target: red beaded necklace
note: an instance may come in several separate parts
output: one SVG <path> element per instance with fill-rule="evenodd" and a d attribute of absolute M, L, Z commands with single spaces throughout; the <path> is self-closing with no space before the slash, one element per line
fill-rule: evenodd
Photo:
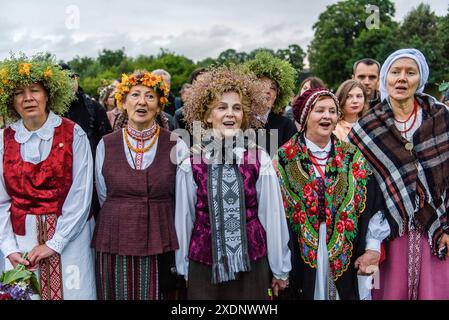
<path fill-rule="evenodd" d="M 407 120 L 404 121 L 398 120 L 395 118 L 395 121 L 400 124 L 404 124 L 404 130 L 399 130 L 401 134 L 404 134 L 410 131 L 414 126 L 416 122 L 417 117 L 418 105 L 417 101 L 415 99 L 414 101 L 414 107 L 413 111 L 407 119 Z M 412 115 L 414 117 L 411 126 L 408 128 L 406 128 L 406 126 L 407 122 L 411 119 Z"/>
<path fill-rule="evenodd" d="M 323 158 L 315 157 L 309 149 L 309 157 L 311 161 L 314 166 L 318 171 L 323 179 L 325 178 L 325 174 L 322 168 L 326 166 L 326 164 L 322 165 L 319 164 L 317 160 L 325 160 L 329 159 L 330 155 L 330 153 L 325 157 Z"/>

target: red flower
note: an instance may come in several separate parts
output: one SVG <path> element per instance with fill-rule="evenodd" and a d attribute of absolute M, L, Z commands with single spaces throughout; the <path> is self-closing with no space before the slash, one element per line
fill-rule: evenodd
<path fill-rule="evenodd" d="M 345 229 L 345 223 L 343 221 L 339 221 L 337 224 L 337 229 L 338 233 L 343 233 Z"/>
<path fill-rule="evenodd" d="M 331 210 L 328 208 L 326 208 L 325 211 L 327 217 L 331 217 Z"/>
<path fill-rule="evenodd" d="M 300 215 L 299 219 L 302 225 L 303 223 L 304 225 L 306 218 L 306 213 L 302 211 L 301 213 L 300 211 Z"/>
<path fill-rule="evenodd" d="M 315 180 L 313 180 L 311 184 L 313 189 L 316 190 L 318 189 L 317 181 Z"/>
<path fill-rule="evenodd" d="M 297 212 L 301 211 L 301 207 L 300 203 L 296 203 L 294 207 L 294 211 Z"/>
<path fill-rule="evenodd" d="M 312 195 L 313 195 L 313 190 L 310 184 L 308 184 L 304 186 L 302 192 L 303 192 L 303 196 L 308 197 Z"/>
<path fill-rule="evenodd" d="M 340 215 L 340 220 L 343 221 L 347 219 L 347 213 L 346 212 L 342 212 Z"/>
<path fill-rule="evenodd" d="M 334 166 L 338 166 L 336 167 L 340 168 L 342 167 L 342 160 L 343 160 L 341 155 L 339 154 L 337 155 L 336 155 L 333 162 L 334 162 Z"/>
<path fill-rule="evenodd" d="M 300 221 L 300 214 L 298 212 L 294 212 L 296 213 L 293 213 L 292 218 L 293 218 L 293 222 L 294 224 L 298 224 Z"/>
<path fill-rule="evenodd" d="M 345 222 L 345 226 L 346 230 L 350 232 L 354 231 L 354 224 L 353 220 L 349 219 L 348 218 Z"/>
<path fill-rule="evenodd" d="M 365 170 L 361 170 L 358 172 L 358 176 L 362 179 L 365 179 L 366 177 L 366 172 Z"/>
<path fill-rule="evenodd" d="M 308 250 L 308 257 L 310 261 L 314 261 L 316 258 L 316 253 L 314 251 L 310 250 L 309 252 Z"/>
<path fill-rule="evenodd" d="M 292 159 L 296 156 L 297 152 L 296 146 L 292 143 L 294 141 L 290 141 L 284 148 L 286 159 L 288 161 Z"/>
<path fill-rule="evenodd" d="M 8 293 L 4 293 L 0 294 L 0 300 L 12 300 L 12 296 Z"/>
<path fill-rule="evenodd" d="M 334 271 L 336 270 L 340 270 L 342 267 L 342 263 L 340 259 L 336 259 L 338 260 L 334 261 L 333 265 L 333 269 Z"/>
<path fill-rule="evenodd" d="M 352 166 L 353 171 L 355 172 L 359 171 L 360 167 L 358 163 L 353 163 Z"/>
<path fill-rule="evenodd" d="M 311 214 L 316 214 L 318 208 L 316 207 L 318 206 L 312 206 L 310 209 Z"/>
<path fill-rule="evenodd" d="M 338 153 L 341 154 L 343 152 L 341 147 L 338 147 L 337 150 Z"/>
<path fill-rule="evenodd" d="M 319 228 L 319 224 L 318 220 L 317 220 L 313 227 L 314 227 L 315 231 L 317 231 L 318 233 Z"/>
<path fill-rule="evenodd" d="M 354 198 L 356 205 L 357 206 L 360 202 L 361 200 L 361 196 L 358 194 L 356 194 Z"/>

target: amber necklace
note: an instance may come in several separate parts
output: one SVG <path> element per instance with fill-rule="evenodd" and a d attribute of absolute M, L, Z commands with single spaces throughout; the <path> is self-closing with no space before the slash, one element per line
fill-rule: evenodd
<path fill-rule="evenodd" d="M 128 137 L 128 132 L 127 128 L 125 128 L 124 133 L 125 142 L 130 150 L 136 153 L 144 153 L 148 151 L 152 148 L 156 141 L 160 133 L 160 127 L 161 126 L 157 125 L 156 133 L 155 133 L 153 138 L 150 144 L 146 147 L 141 149 L 133 147 Z"/>

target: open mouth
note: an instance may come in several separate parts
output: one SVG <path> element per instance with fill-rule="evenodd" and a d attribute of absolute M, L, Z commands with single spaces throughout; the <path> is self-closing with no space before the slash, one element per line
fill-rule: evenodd
<path fill-rule="evenodd" d="M 224 123 L 223 121 L 223 126 L 226 128 L 233 128 L 235 124 L 235 121 L 225 121 Z"/>
<path fill-rule="evenodd" d="M 148 112 L 146 109 L 137 109 L 136 112 L 137 114 L 144 115 Z"/>
<path fill-rule="evenodd" d="M 326 130 L 330 129 L 332 124 L 330 123 L 332 122 L 321 122 L 323 123 L 319 123 L 319 126 L 324 129 Z"/>

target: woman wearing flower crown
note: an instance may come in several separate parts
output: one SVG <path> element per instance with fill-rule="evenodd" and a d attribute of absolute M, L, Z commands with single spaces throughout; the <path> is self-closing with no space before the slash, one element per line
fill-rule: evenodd
<path fill-rule="evenodd" d="M 388 223 L 377 223 L 378 228 L 371 228 L 367 231 L 370 220 L 377 221 L 382 218 L 378 205 L 380 194 L 375 179 L 369 178 L 370 170 L 365 159 L 354 146 L 340 140 L 332 134 L 338 121 L 339 105 L 337 97 L 325 88 L 310 89 L 294 100 L 293 107 L 295 118 L 299 126 L 299 132 L 278 150 L 278 171 L 291 238 L 292 259 L 291 287 L 290 292 L 293 299 L 309 299 L 326 300 L 367 298 L 369 291 L 362 287 L 364 293 L 359 292 L 357 284 L 357 268 L 360 274 L 369 274 L 369 266 L 376 266 L 380 257 L 380 243 L 388 233 Z"/>
<path fill-rule="evenodd" d="M 267 299 L 272 287 L 274 295 L 287 286 L 290 267 L 290 251 L 287 246 L 288 234 L 278 181 L 270 158 L 266 152 L 244 138 L 240 130 L 262 125 L 257 119 L 258 115 L 266 113 L 267 109 L 264 87 L 254 76 L 223 68 L 209 71 L 194 83 L 184 109 L 184 116 L 189 128 L 195 127 L 195 123 L 208 130 L 202 137 L 201 146 L 194 146 L 193 154 L 181 164 L 176 187 L 176 229 L 180 246 L 176 258 L 178 272 L 188 280 L 188 299 Z M 274 276 L 270 280 L 270 270 Z"/>
<path fill-rule="evenodd" d="M 176 276 L 174 252 L 178 247 L 174 224 L 175 202 L 175 182 L 178 162 L 188 153 L 188 148 L 181 140 L 159 125 L 155 120 L 167 102 L 168 89 L 161 77 L 145 71 L 138 71 L 129 76 L 123 75 L 121 83 L 117 85 L 116 99 L 118 105 L 128 117 L 127 126 L 103 138 L 97 148 L 95 169 L 97 182 L 97 189 L 101 206 L 92 243 L 97 253 L 96 273 L 98 286 L 98 298 L 105 300 L 155 300 L 168 297 L 168 280 Z M 176 151 L 171 159 L 171 150 Z"/>
<path fill-rule="evenodd" d="M 0 63 L 0 112 L 11 125 L 0 132 L 0 178 L 1 182 L 0 195 L 0 242 L 1 250 L 7 258 L 6 265 L 7 269 L 15 266 L 20 263 L 38 272 L 41 292 L 40 298 L 44 300 L 79 299 L 95 299 L 94 255 L 89 245 L 94 223 L 89 214 L 92 192 L 93 162 L 88 139 L 85 132 L 73 122 L 58 115 L 64 113 L 73 97 L 72 85 L 69 76 L 53 60 L 40 55 L 29 58 L 22 56 L 12 57 Z M 21 255 L 28 251 L 28 259 L 24 260 Z"/>

